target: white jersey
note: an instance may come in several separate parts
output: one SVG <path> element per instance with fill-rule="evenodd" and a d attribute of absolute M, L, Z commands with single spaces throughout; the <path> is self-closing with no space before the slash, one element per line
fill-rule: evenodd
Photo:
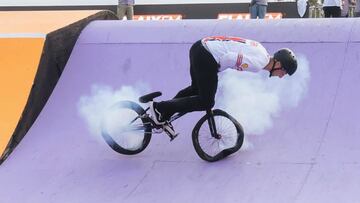
<path fill-rule="evenodd" d="M 244 71 L 257 72 L 264 68 L 268 64 L 270 60 L 270 56 L 264 47 L 258 42 L 251 40 L 241 38 L 237 37 L 230 37 L 216 36 L 214 37 L 207 37 L 201 40 L 204 47 L 209 51 L 220 66 L 219 71 L 222 71 L 228 68 L 232 68 L 240 71 Z"/>

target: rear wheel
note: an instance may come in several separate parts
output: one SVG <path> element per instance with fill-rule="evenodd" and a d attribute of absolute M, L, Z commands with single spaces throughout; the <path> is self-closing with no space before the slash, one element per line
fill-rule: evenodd
<path fill-rule="evenodd" d="M 201 118 L 195 126 L 192 133 L 192 137 L 193 143 L 195 150 L 201 159 L 211 162 L 217 161 L 224 158 L 229 155 L 238 151 L 241 147 L 243 143 L 244 138 L 244 134 L 242 126 L 231 115 L 221 110 L 217 109 L 213 110 L 213 114 L 207 114 Z M 212 136 L 209 119 L 213 116 L 213 121 L 214 121 L 217 134 L 217 137 Z"/>
<path fill-rule="evenodd" d="M 151 139 L 152 131 L 150 122 L 148 118 L 141 117 L 145 112 L 143 108 L 138 104 L 134 102 L 130 101 L 120 101 L 111 107 L 106 115 L 107 115 L 103 121 L 102 126 L 102 136 L 105 140 L 108 145 L 115 151 L 122 154 L 129 155 L 137 154 L 143 151 L 148 145 Z"/>

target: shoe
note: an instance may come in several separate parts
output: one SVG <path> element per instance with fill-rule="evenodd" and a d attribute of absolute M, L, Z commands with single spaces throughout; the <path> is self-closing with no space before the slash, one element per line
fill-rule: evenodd
<path fill-rule="evenodd" d="M 163 132 L 164 130 L 165 129 L 161 128 L 156 129 L 158 128 L 153 128 L 152 131 L 152 133 L 159 134 Z"/>
<path fill-rule="evenodd" d="M 164 125 L 165 123 L 165 122 L 162 118 L 162 114 L 157 110 L 155 106 L 155 102 L 150 102 L 150 115 L 153 120 L 156 123 L 154 124 L 160 125 Z"/>
<path fill-rule="evenodd" d="M 164 131 L 168 134 L 171 139 L 171 141 L 176 137 L 177 137 L 178 134 L 176 133 L 171 123 L 170 122 L 166 122 L 163 126 Z"/>

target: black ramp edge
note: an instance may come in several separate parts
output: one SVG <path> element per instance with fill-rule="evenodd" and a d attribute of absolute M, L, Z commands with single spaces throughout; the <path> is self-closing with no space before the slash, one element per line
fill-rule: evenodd
<path fill-rule="evenodd" d="M 62 28 L 47 34 L 37 72 L 28 99 L 17 126 L 11 138 L 0 159 L 0 164 L 2 164 L 24 137 L 42 110 L 56 85 L 61 75 L 70 56 L 74 46 L 82 30 L 91 22 L 95 20 L 118 20 L 117 16 L 112 11 L 99 11 L 99 12 Z"/>

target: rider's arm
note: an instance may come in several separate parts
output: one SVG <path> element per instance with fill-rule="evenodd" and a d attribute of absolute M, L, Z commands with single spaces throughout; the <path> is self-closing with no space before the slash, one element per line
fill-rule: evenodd
<path fill-rule="evenodd" d="M 229 52 L 220 57 L 219 62 L 220 65 L 222 70 L 229 68 L 235 69 L 239 71 L 244 71 L 257 72 L 263 68 L 267 65 L 270 59 L 270 56 L 266 54 L 250 55 L 244 53 L 241 53 Z"/>
<path fill-rule="evenodd" d="M 239 69 L 240 71 L 241 67 L 243 56 L 241 53 L 231 52 L 227 52 L 226 54 L 222 55 L 219 59 L 219 63 L 222 69 L 232 68 Z"/>
<path fill-rule="evenodd" d="M 233 52 L 228 52 L 223 55 L 219 58 L 219 62 L 221 67 L 221 69 L 231 68 L 235 69 L 239 71 L 244 71 L 257 72 L 265 67 L 268 63 L 270 59 L 270 57 L 266 50 L 261 46 L 253 46 L 246 49 L 244 49 L 240 52 L 239 53 Z"/>

